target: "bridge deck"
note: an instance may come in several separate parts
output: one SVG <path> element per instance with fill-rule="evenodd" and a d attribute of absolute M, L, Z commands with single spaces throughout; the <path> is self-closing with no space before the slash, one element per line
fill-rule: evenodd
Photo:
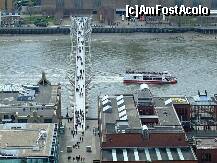
<path fill-rule="evenodd" d="M 84 131 L 85 129 L 85 35 L 84 30 L 85 18 L 77 18 L 76 21 L 78 27 L 77 32 L 77 36 L 76 59 L 75 79 L 75 98 L 74 117 L 74 128 L 78 130 L 79 131 Z"/>

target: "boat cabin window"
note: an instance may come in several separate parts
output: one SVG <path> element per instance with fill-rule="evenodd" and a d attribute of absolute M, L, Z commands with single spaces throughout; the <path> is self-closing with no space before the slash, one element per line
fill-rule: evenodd
<path fill-rule="evenodd" d="M 146 76 L 143 76 L 143 80 L 151 80 L 151 78 Z"/>
<path fill-rule="evenodd" d="M 138 77 L 134 76 L 134 80 L 135 79 Z"/>
<path fill-rule="evenodd" d="M 153 80 L 162 80 L 162 78 L 153 78 Z"/>

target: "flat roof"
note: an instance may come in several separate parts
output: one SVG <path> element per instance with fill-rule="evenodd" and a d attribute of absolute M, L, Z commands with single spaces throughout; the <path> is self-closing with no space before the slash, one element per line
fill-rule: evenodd
<path fill-rule="evenodd" d="M 117 121 L 121 121 L 119 115 L 118 107 L 116 98 L 120 95 L 115 95 L 117 96 L 108 96 L 108 100 L 112 101 L 111 102 L 110 104 L 112 108 L 111 110 L 113 111 L 109 112 L 103 112 L 102 109 L 103 109 L 102 98 L 100 98 L 100 104 L 99 108 L 101 109 L 102 127 L 102 130 L 107 131 L 106 133 L 113 133 L 115 129 L 115 125 Z M 141 122 L 136 108 L 134 99 L 133 95 L 123 95 L 123 102 L 122 106 L 124 105 L 126 109 L 127 120 L 129 127 L 129 128 L 133 129 L 134 128 L 141 128 Z"/>
<path fill-rule="evenodd" d="M 56 133 L 57 125 L 53 123 L 45 123 L 41 124 L 37 123 L 9 123 L 7 124 L 1 124 L 0 127 L 0 158 L 9 156 L 12 157 L 46 157 L 51 155 L 51 150 L 52 146 L 53 138 Z M 41 131 L 45 131 L 46 132 L 46 136 L 42 139 L 42 137 L 40 137 Z M 38 138 L 39 140 L 37 144 L 37 142 Z"/>
<path fill-rule="evenodd" d="M 174 104 L 189 104 L 189 102 L 187 98 L 188 97 L 182 96 L 183 97 L 179 96 L 181 97 L 171 97 L 173 105 Z"/>
<path fill-rule="evenodd" d="M 142 129 L 141 119 L 139 118 L 158 118 L 159 122 L 159 124 L 158 124 L 153 127 L 149 127 L 151 133 L 152 132 L 170 132 L 168 131 L 175 132 L 183 132 L 183 129 L 178 117 L 178 116 L 172 104 L 165 105 L 165 101 L 169 99 L 171 97 L 154 97 L 153 100 L 154 105 L 155 109 L 155 115 L 149 115 L 143 116 L 145 115 L 139 115 L 134 99 L 134 95 L 132 94 L 133 95 L 126 94 L 128 95 L 123 95 L 123 99 L 124 103 L 126 110 L 127 117 L 128 129 Z M 108 98 L 109 104 L 112 107 L 111 112 L 105 112 L 101 111 L 102 125 L 102 131 L 107 134 L 110 133 L 116 133 L 116 128 L 115 128 L 118 121 L 120 121 L 118 107 L 117 103 L 117 99 L 116 98 L 120 95 L 115 95 L 117 96 L 107 96 Z M 100 105 L 99 107 L 102 111 L 103 109 L 102 99 L 101 97 L 99 101 L 100 101 Z"/>
<path fill-rule="evenodd" d="M 207 100 L 203 99 L 205 98 L 200 98 L 202 99 L 200 101 L 197 96 L 193 96 L 195 97 L 188 97 L 188 100 L 191 105 L 196 106 L 217 106 L 217 102 L 216 102 L 214 97 L 208 97 L 206 98 Z M 202 97 L 204 96 L 200 96 Z"/>
<path fill-rule="evenodd" d="M 57 100 L 58 90 L 59 85 L 48 85 L 42 86 L 44 85 L 38 85 L 39 87 L 39 92 L 32 101 L 18 101 L 17 98 L 19 96 L 19 92 L 16 91 L 12 92 L 6 92 L 0 91 L 0 107 L 6 107 L 8 106 L 13 107 L 20 106 L 24 106 L 28 103 L 30 103 L 40 105 L 46 104 L 51 105 L 55 105 Z"/>
<path fill-rule="evenodd" d="M 196 142 L 196 145 L 197 149 L 217 149 L 217 137 L 208 137 L 206 138 L 202 137 L 204 138 L 197 137 L 199 138 L 194 138 Z"/>
<path fill-rule="evenodd" d="M 12 114 L 18 113 L 18 116 L 26 116 L 31 115 L 35 110 L 39 116 L 41 115 L 45 117 L 52 117 L 52 116 L 57 114 L 55 110 L 57 106 L 56 105 L 58 101 L 58 91 L 59 85 L 48 85 L 42 86 L 44 85 L 38 85 L 39 87 L 39 91 L 40 92 L 36 93 L 35 98 L 31 101 L 18 101 L 17 98 L 19 95 L 19 89 L 12 91 L 4 92 L 0 90 L 0 112 L 3 113 L 14 113 Z"/>
<path fill-rule="evenodd" d="M 166 101 L 170 98 L 168 97 L 154 97 L 154 101 L 156 114 L 159 118 L 159 122 L 161 126 L 181 126 L 181 124 L 178 117 L 176 112 L 172 104 L 173 103 L 171 103 L 167 105 L 165 105 L 165 101 Z"/>

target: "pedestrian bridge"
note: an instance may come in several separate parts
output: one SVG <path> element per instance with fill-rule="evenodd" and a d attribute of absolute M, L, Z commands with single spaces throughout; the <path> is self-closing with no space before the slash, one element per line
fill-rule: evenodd
<path fill-rule="evenodd" d="M 86 109 L 85 105 L 86 103 L 86 94 L 85 83 L 86 85 L 85 78 L 85 57 L 89 52 L 90 47 L 89 46 L 90 37 L 91 31 L 90 18 L 86 17 L 72 17 L 71 19 L 72 23 L 71 30 L 72 49 L 71 56 L 74 57 L 75 61 L 75 65 L 74 86 L 74 112 L 74 129 L 78 131 L 85 131 L 85 127 Z"/>

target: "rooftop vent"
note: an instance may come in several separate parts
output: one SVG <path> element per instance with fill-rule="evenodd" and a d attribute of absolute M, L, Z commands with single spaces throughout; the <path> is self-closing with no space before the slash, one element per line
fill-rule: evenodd
<path fill-rule="evenodd" d="M 105 105 L 107 106 L 103 107 L 103 112 L 107 113 L 111 113 L 112 111 L 112 107 L 109 105 Z"/>
<path fill-rule="evenodd" d="M 126 109 L 125 105 L 122 106 L 118 108 L 118 112 L 122 112 L 123 110 L 127 110 Z"/>
<path fill-rule="evenodd" d="M 144 138 L 148 138 L 149 136 L 149 131 L 147 126 L 145 125 L 143 125 L 142 128 Z"/>
<path fill-rule="evenodd" d="M 119 101 L 117 101 L 117 105 L 119 106 L 123 104 L 124 102 L 124 100 L 122 99 Z"/>
<path fill-rule="evenodd" d="M 101 100 L 103 101 L 108 100 L 108 95 L 104 95 L 106 96 L 103 96 Z"/>
<path fill-rule="evenodd" d="M 119 117 L 122 117 L 126 115 L 127 114 L 126 110 L 123 110 L 123 111 L 119 113 Z"/>
<path fill-rule="evenodd" d="M 110 102 L 111 104 L 111 101 L 107 99 L 103 101 L 102 102 L 103 107 L 104 106 L 109 104 Z"/>
<path fill-rule="evenodd" d="M 119 95 L 121 96 L 117 96 L 116 99 L 118 101 L 122 100 L 123 99 L 123 95 Z"/>
<path fill-rule="evenodd" d="M 128 119 L 127 115 L 124 115 L 124 116 L 119 119 L 121 120 L 128 120 Z"/>
<path fill-rule="evenodd" d="M 171 104 L 172 103 L 172 99 L 170 97 L 169 99 L 165 101 L 165 105 Z"/>
<path fill-rule="evenodd" d="M 142 128 L 143 132 L 145 130 L 149 130 L 148 129 L 147 125 L 143 125 Z"/>
<path fill-rule="evenodd" d="M 118 114 L 120 119 L 121 120 L 128 120 L 126 109 L 122 111 Z"/>
<path fill-rule="evenodd" d="M 140 90 L 147 89 L 149 89 L 148 85 L 146 84 L 141 84 L 140 86 Z"/>

